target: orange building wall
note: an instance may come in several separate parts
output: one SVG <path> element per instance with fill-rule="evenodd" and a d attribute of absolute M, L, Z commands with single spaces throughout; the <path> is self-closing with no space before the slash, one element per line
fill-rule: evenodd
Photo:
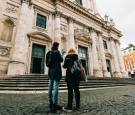
<path fill-rule="evenodd" d="M 127 61 L 130 68 L 130 72 L 134 70 L 132 70 L 133 66 L 135 66 L 135 52 L 133 52 L 131 53 L 123 56 L 123 57 L 125 68 L 126 71 L 128 71 L 127 68 Z M 133 57 L 130 56 L 131 54 L 132 56 Z M 133 61 L 133 63 L 130 62 Z"/>

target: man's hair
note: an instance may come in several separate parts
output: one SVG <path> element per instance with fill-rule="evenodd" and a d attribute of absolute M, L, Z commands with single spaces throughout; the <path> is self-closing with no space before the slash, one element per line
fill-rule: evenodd
<path fill-rule="evenodd" d="M 53 45 L 53 47 L 57 48 L 59 45 L 59 43 L 58 42 L 54 42 Z"/>

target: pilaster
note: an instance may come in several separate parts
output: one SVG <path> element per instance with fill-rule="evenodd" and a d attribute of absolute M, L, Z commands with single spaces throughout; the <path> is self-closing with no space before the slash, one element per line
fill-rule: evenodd
<path fill-rule="evenodd" d="M 59 44 L 59 49 L 61 52 L 61 40 L 60 27 L 60 17 L 62 13 L 56 9 L 57 10 L 53 13 L 55 17 L 54 22 L 55 20 L 54 25 L 54 29 L 55 27 L 54 32 L 54 42 L 58 42 Z"/>
<path fill-rule="evenodd" d="M 68 34 L 68 48 L 72 48 L 71 47 L 75 49 L 75 44 L 74 35 L 74 31 L 73 20 L 74 22 L 73 17 L 69 17 L 68 19 L 69 27 L 68 31 L 69 29 Z"/>
<path fill-rule="evenodd" d="M 91 36 L 93 44 L 92 45 L 92 50 L 93 62 L 93 66 L 94 72 L 93 72 L 95 77 L 103 77 L 103 73 L 102 72 L 99 68 L 98 58 L 96 46 L 96 39 L 97 35 L 95 30 L 91 28 L 90 33 L 91 31 Z"/>
<path fill-rule="evenodd" d="M 104 48 L 103 45 L 102 32 L 98 32 L 99 42 L 100 51 L 102 64 L 103 76 L 106 77 L 111 77 L 110 71 L 109 73 L 107 70 L 106 61 Z"/>
<path fill-rule="evenodd" d="M 111 43 L 111 47 L 113 56 L 114 67 L 114 71 L 113 76 L 116 77 L 122 77 L 122 74 L 121 74 L 119 65 L 118 60 L 116 53 L 115 44 L 113 38 L 110 39 Z"/>
<path fill-rule="evenodd" d="M 116 48 L 117 55 L 120 69 L 121 74 L 122 72 L 122 77 L 125 77 L 123 78 L 127 77 L 127 74 L 126 74 L 123 60 L 121 51 L 120 46 L 120 42 L 117 40 L 115 40 Z"/>
<path fill-rule="evenodd" d="M 22 5 L 19 18 L 18 21 L 17 31 L 16 34 L 15 43 L 13 49 L 12 60 L 10 64 L 9 63 L 8 71 L 8 75 L 16 75 L 21 74 L 21 75 L 25 73 L 26 60 L 26 56 L 25 54 L 27 53 L 25 49 L 27 47 L 26 38 L 26 29 L 27 25 L 28 13 L 29 9 L 28 11 L 28 0 L 22 0 Z"/>

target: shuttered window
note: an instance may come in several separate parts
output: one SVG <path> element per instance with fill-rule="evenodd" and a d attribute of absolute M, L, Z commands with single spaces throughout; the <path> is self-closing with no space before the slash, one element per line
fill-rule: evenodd
<path fill-rule="evenodd" d="M 107 44 L 107 43 L 104 39 L 103 41 L 103 45 L 105 49 L 108 49 Z"/>
<path fill-rule="evenodd" d="M 40 15 L 42 14 L 37 14 L 36 25 L 36 26 L 46 29 L 46 16 Z"/>

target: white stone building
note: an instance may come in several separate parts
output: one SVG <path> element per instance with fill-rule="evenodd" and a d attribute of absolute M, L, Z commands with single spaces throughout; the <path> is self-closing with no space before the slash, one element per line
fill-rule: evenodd
<path fill-rule="evenodd" d="M 15 75 L 30 74 L 34 73 L 41 74 L 47 74 L 48 69 L 45 65 L 45 56 L 47 52 L 51 49 L 51 44 L 55 41 L 60 43 L 59 51 L 63 50 L 67 51 L 67 49 L 71 47 L 75 48 L 79 55 L 86 72 L 89 76 L 100 77 L 126 77 L 124 66 L 121 53 L 119 40 L 122 35 L 120 31 L 115 28 L 112 18 L 108 22 L 108 16 L 105 17 L 105 20 L 101 17 L 97 10 L 95 0 L 0 0 L 0 74 Z"/>

